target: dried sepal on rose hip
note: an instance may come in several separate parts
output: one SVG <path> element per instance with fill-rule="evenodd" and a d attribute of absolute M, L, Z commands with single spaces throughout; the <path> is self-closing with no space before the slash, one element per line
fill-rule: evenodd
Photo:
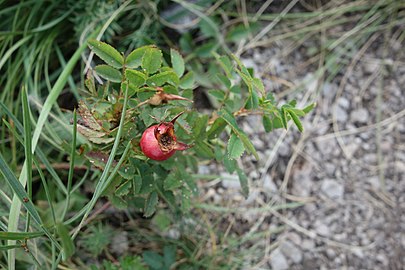
<path fill-rule="evenodd" d="M 187 98 L 184 98 L 184 97 L 172 94 L 165 93 L 163 88 L 159 87 L 156 88 L 157 91 L 155 95 L 150 98 L 148 102 L 150 105 L 154 105 L 156 106 L 162 104 L 164 104 L 171 100 L 183 100 L 191 102 L 193 102 L 193 101 Z"/>
<path fill-rule="evenodd" d="M 143 105 L 146 104 L 157 106 L 159 105 L 168 103 L 168 101 L 177 100 L 181 100 L 190 102 L 194 102 L 193 101 L 187 98 L 177 95 L 165 93 L 163 88 L 161 87 L 156 87 L 156 93 L 150 98 L 142 102 L 137 105 L 138 107 Z"/>
<path fill-rule="evenodd" d="M 174 131 L 174 125 L 179 116 L 183 114 L 183 112 L 174 117 L 170 122 L 162 122 L 159 124 L 152 125 L 143 132 L 140 142 L 140 146 L 143 153 L 149 158 L 154 160 L 161 161 L 165 160 L 171 157 L 176 151 L 181 150 L 179 151 L 185 150 L 191 147 L 191 146 L 181 142 L 178 142 Z"/>

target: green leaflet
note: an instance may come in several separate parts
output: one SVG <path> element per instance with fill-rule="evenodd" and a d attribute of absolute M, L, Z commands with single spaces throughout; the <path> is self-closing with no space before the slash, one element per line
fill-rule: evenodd
<path fill-rule="evenodd" d="M 128 81 L 131 86 L 137 88 L 144 85 L 146 81 L 147 76 L 143 73 L 139 71 L 135 70 L 131 70 L 127 69 L 125 73 Z"/>
<path fill-rule="evenodd" d="M 110 45 L 106 43 L 99 41 L 95 39 L 90 39 L 88 42 L 89 48 L 99 57 L 107 64 L 113 67 L 118 69 L 122 68 L 122 67 L 124 63 L 124 59 L 122 55 L 114 48 Z"/>
<path fill-rule="evenodd" d="M 236 159 L 238 158 L 244 153 L 245 149 L 242 141 L 234 134 L 232 134 L 229 139 L 227 147 L 229 160 L 230 159 Z"/>
<path fill-rule="evenodd" d="M 251 153 L 255 156 L 256 159 L 260 159 L 253 145 L 244 131 L 240 129 L 238 125 L 237 124 L 236 120 L 233 115 L 226 110 L 224 109 L 223 109 L 218 112 L 218 115 L 228 123 L 234 132 L 243 143 L 247 151 Z"/>
<path fill-rule="evenodd" d="M 182 57 L 178 51 L 173 49 L 170 50 L 171 54 L 171 60 L 172 66 L 174 70 L 178 77 L 180 77 L 184 74 L 185 68 L 184 61 Z"/>
<path fill-rule="evenodd" d="M 141 65 L 147 74 L 152 74 L 158 71 L 162 64 L 162 51 L 155 47 L 148 47 L 145 52 L 142 59 L 142 63 Z"/>
<path fill-rule="evenodd" d="M 118 83 L 121 82 L 122 78 L 122 76 L 121 72 L 114 68 L 108 65 L 99 65 L 95 67 L 95 71 L 102 77 L 107 80 Z"/>
<path fill-rule="evenodd" d="M 156 191 L 155 191 L 151 193 L 150 194 L 147 199 L 145 203 L 144 214 L 145 217 L 149 217 L 153 215 L 156 210 L 156 206 L 158 202 L 158 195 Z"/>

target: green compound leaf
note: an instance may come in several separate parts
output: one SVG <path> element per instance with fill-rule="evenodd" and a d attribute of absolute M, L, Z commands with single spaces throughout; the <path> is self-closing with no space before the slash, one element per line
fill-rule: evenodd
<path fill-rule="evenodd" d="M 118 83 L 121 82 L 122 78 L 122 76 L 121 72 L 114 68 L 110 66 L 106 65 L 99 65 L 95 67 L 95 71 L 102 77 L 107 80 Z"/>
<path fill-rule="evenodd" d="M 229 159 L 236 159 L 240 157 L 244 152 L 245 150 L 243 143 L 235 134 L 232 134 L 229 139 L 227 148 L 228 152 L 228 155 Z"/>
<path fill-rule="evenodd" d="M 185 68 L 184 61 L 182 57 L 179 52 L 173 49 L 170 50 L 171 54 L 171 60 L 172 66 L 176 74 L 180 77 L 184 74 Z"/>
<path fill-rule="evenodd" d="M 241 130 L 237 124 L 236 120 L 233 115 L 226 110 L 224 109 L 223 109 L 218 112 L 219 116 L 229 124 L 233 131 L 243 143 L 247 151 L 255 156 L 256 159 L 260 159 L 252 143 L 249 139 L 248 137 L 243 130 Z"/>
<path fill-rule="evenodd" d="M 139 68 L 137 67 L 141 66 L 143 57 L 147 49 L 151 47 L 152 46 L 145 46 L 138 48 L 131 52 L 126 58 L 126 67 L 134 69 L 135 68 Z"/>
<path fill-rule="evenodd" d="M 125 71 L 126 77 L 130 85 L 135 88 L 139 87 L 145 84 L 147 76 L 143 73 L 139 71 L 135 70 L 127 70 Z"/>
<path fill-rule="evenodd" d="M 167 83 L 177 86 L 179 83 L 179 79 L 176 73 L 172 71 L 165 71 L 152 76 L 147 79 L 146 83 L 150 86 L 161 86 Z"/>
<path fill-rule="evenodd" d="M 144 214 L 145 217 L 149 217 L 153 215 L 156 210 L 156 206 L 158 202 L 158 195 L 156 191 L 155 191 L 151 193 L 150 194 L 145 203 Z"/>
<path fill-rule="evenodd" d="M 142 63 L 141 65 L 145 72 L 149 74 L 152 74 L 158 71 L 162 64 L 162 51 L 155 47 L 148 47 L 145 52 L 142 59 Z"/>
<path fill-rule="evenodd" d="M 88 42 L 89 48 L 99 57 L 107 64 L 113 67 L 118 69 L 122 68 L 124 61 L 124 59 L 122 55 L 114 48 L 110 45 L 106 43 L 99 41 L 95 39 L 90 39 Z"/>

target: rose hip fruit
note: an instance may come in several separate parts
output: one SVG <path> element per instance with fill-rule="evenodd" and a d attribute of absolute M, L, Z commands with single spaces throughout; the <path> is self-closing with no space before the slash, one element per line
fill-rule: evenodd
<path fill-rule="evenodd" d="M 165 160 L 169 158 L 178 150 L 184 150 L 189 148 L 190 146 L 186 144 L 177 141 L 177 139 L 174 133 L 174 124 L 177 119 L 182 113 L 180 113 L 170 122 L 163 122 L 159 124 L 152 125 L 143 132 L 140 142 L 140 146 L 143 153 L 149 158 L 154 160 L 161 161 Z"/>

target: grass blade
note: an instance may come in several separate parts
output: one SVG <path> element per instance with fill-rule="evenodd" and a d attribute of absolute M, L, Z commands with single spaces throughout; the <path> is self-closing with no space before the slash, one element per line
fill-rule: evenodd
<path fill-rule="evenodd" d="M 81 53 L 85 50 L 87 45 L 85 41 L 76 51 L 71 58 L 67 64 L 65 68 L 58 78 L 55 84 L 51 90 L 45 102 L 41 112 L 39 116 L 38 121 L 33 134 L 32 141 L 32 152 L 34 152 L 36 147 L 43 128 L 46 121 L 48 117 L 52 107 L 55 103 L 58 97 L 66 83 L 74 67 L 81 57 Z M 20 207 L 21 209 L 21 202 L 22 198 L 19 198 L 16 193 L 13 197 L 13 201 L 10 210 L 9 218 L 8 231 L 16 231 L 18 226 Z M 26 166 L 31 166 L 31 164 L 28 164 L 26 160 L 25 160 L 22 171 L 19 178 L 19 183 L 21 187 L 25 194 L 24 187 L 27 181 Z M 15 250 L 8 250 L 8 264 L 10 270 L 15 270 Z M 55 245 L 60 249 L 61 249 L 60 245 L 56 241 Z M 94 30 L 94 34 L 98 32 L 98 30 Z M 15 178 L 14 173 L 13 175 L 10 170 L 11 175 Z M 49 236 L 53 237 L 49 233 L 48 237 Z M 3 164 L 7 166 L 6 162 Z M 9 244 L 15 244 L 10 242 L 9 242 Z"/>
<path fill-rule="evenodd" d="M 0 232 L 0 239 L 3 240 L 22 240 L 35 238 L 40 237 L 44 235 L 44 232 Z"/>
<path fill-rule="evenodd" d="M 31 133 L 31 129 L 30 114 L 28 100 L 27 91 L 24 87 L 22 90 L 23 119 L 24 129 L 24 149 L 25 153 L 26 161 L 28 164 L 32 164 L 32 156 Z M 26 166 L 27 180 L 27 186 L 28 200 L 32 201 L 32 166 Z M 30 224 L 30 215 L 27 216 L 26 228 L 26 232 L 28 232 Z"/>

